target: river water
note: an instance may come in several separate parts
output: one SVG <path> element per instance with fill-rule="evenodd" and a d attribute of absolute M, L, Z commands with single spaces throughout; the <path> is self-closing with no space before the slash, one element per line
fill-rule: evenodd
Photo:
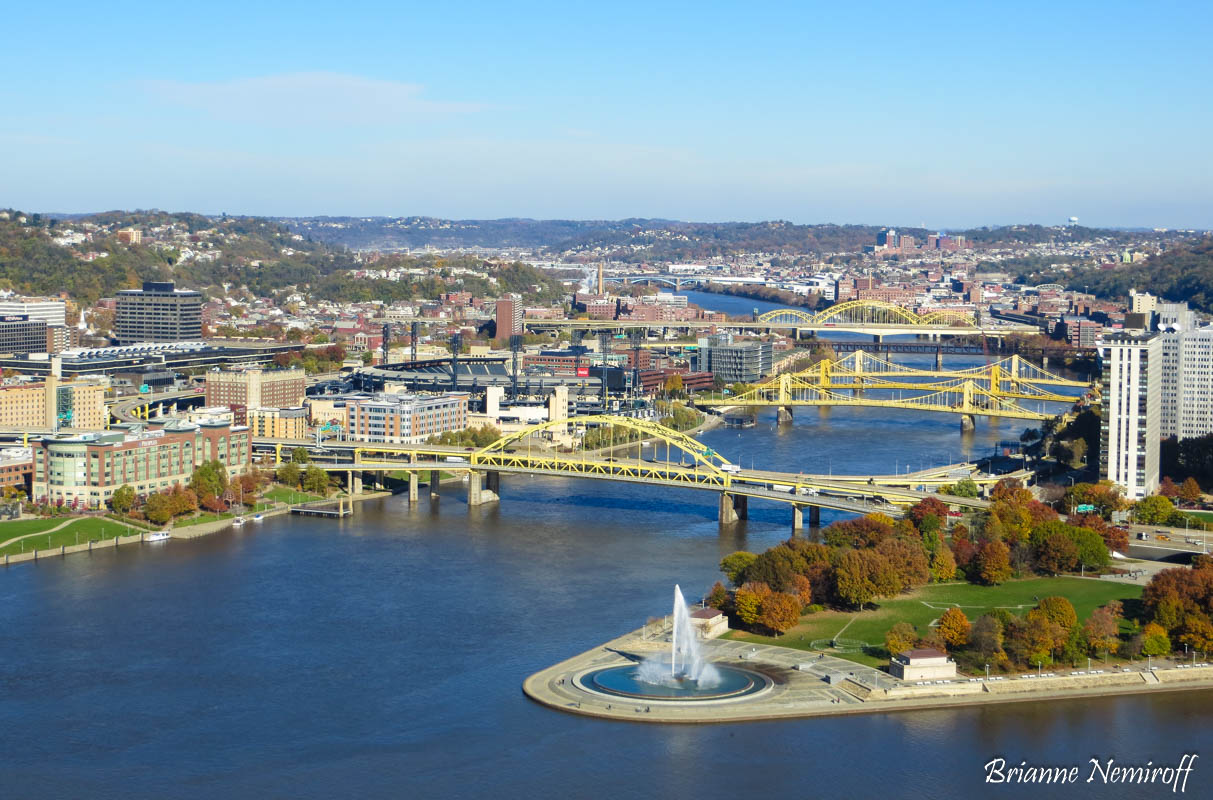
<path fill-rule="evenodd" d="M 128 547 L 10 567 L 0 577 L 0 797 L 187 798 L 482 797 L 507 798 L 772 797 L 1139 797 L 1165 794 L 1164 788 L 983 786 L 982 765 L 998 755 L 1015 764 L 1084 765 L 1093 756 L 1127 762 L 1173 762 L 1204 745 L 1213 701 L 1205 692 L 732 725 L 668 726 L 603 722 L 555 712 L 526 700 L 519 687 L 525 676 L 667 612 L 674 582 L 694 597 L 717 579 L 717 560 L 738 548 L 760 550 L 789 535 L 789 511 L 754 502 L 750 520 L 722 532 L 713 494 L 597 482 L 503 476 L 501 504 L 468 509 L 459 483 L 411 509 L 403 497 L 367 502 L 345 521 L 281 517 L 201 539 Z M 769 414 L 752 430 L 710 430 L 700 438 L 734 460 L 788 470 L 885 473 L 982 453 L 1022 425 L 981 423 L 968 435 L 948 415 L 883 416 L 869 409 L 799 412 L 793 425 L 779 430 Z M 1198 762 L 1187 792 L 1209 797 L 1213 764 Z"/>

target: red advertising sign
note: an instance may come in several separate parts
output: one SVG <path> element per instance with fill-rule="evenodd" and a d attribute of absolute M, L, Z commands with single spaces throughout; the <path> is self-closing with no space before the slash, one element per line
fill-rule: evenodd
<path fill-rule="evenodd" d="M 589 367 L 581 366 L 583 367 L 577 367 L 576 372 L 577 377 L 589 377 Z"/>

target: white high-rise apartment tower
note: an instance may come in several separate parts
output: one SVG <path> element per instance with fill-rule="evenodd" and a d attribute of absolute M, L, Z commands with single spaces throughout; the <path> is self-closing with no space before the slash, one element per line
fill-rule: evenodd
<path fill-rule="evenodd" d="M 1103 415 L 1101 435 L 1101 477 L 1120 485 L 1130 499 L 1139 499 L 1154 492 L 1159 483 L 1159 461 L 1162 359 L 1162 338 L 1155 333 L 1139 336 L 1116 334 L 1104 339 L 1100 346 L 1103 363 Z"/>

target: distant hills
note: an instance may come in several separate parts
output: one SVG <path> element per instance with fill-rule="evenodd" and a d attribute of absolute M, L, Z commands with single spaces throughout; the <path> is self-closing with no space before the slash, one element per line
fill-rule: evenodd
<path fill-rule="evenodd" d="M 679 261 L 753 253 L 822 255 L 860 252 L 865 245 L 873 244 L 881 226 L 825 224 L 803 225 L 783 221 L 707 223 L 638 218 L 618 220 L 536 220 L 532 219 L 452 220 L 416 216 L 410 217 L 282 217 L 275 220 L 315 241 L 352 249 L 385 251 L 426 248 L 450 249 L 479 247 L 542 250 L 554 255 L 591 260 L 605 257 L 623 261 Z M 1140 241 L 1144 233 L 1073 226 L 1010 225 L 959 231 L 979 246 L 1103 240 L 1112 243 Z M 930 230 L 918 228 L 898 228 L 902 232 L 923 241 Z M 1145 236 L 1162 238 L 1176 235 L 1146 232 Z"/>

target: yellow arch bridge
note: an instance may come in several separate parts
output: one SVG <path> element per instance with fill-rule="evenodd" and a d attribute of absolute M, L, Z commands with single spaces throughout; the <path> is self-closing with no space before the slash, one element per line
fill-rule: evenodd
<path fill-rule="evenodd" d="M 937 497 L 958 508 L 979 509 L 989 506 L 986 500 L 937 495 L 934 489 L 957 480 L 958 474 L 970 475 L 979 484 L 991 484 L 998 478 L 976 475 L 972 465 L 962 464 L 894 476 L 827 476 L 756 469 L 744 470 L 695 438 L 650 421 L 606 415 L 595 415 L 542 423 L 508 435 L 480 449 L 430 445 L 330 442 L 256 439 L 253 444 L 260 452 L 272 452 L 277 465 L 294 447 L 307 447 L 315 463 L 331 473 L 344 473 L 350 492 L 361 492 L 364 480 L 378 481 L 395 472 L 407 473 L 410 504 L 418 501 L 421 473 L 429 473 L 430 495 L 436 496 L 440 472 L 468 473 L 468 504 L 472 506 L 494 502 L 499 498 L 501 473 L 571 477 L 713 491 L 719 494 L 719 520 L 726 525 L 746 516 L 750 497 L 792 506 L 794 531 L 803 527 L 803 509 L 809 508 L 811 525 L 819 521 L 821 507 L 858 514 L 878 512 L 900 517 L 906 507 L 928 497 Z M 652 457 L 615 455 L 621 445 L 647 441 L 652 447 Z M 588 451 L 580 446 L 589 431 L 596 431 L 600 449 Z"/>
<path fill-rule="evenodd" d="M 1056 415 L 1024 407 L 1018 400 L 1072 404 L 1081 398 L 1040 388 L 1044 386 L 1087 388 L 1087 384 L 1058 376 L 1014 355 L 988 365 L 961 370 L 924 369 L 902 366 L 861 350 L 842 359 L 821 361 L 803 372 L 781 374 L 743 393 L 726 398 L 696 399 L 699 406 L 732 406 L 779 407 L 788 411 L 795 406 L 842 406 L 875 407 L 962 414 L 970 423 L 975 416 L 1032 420 L 1044 420 Z M 883 392 L 877 396 L 868 395 L 869 391 Z M 915 396 L 905 397 L 905 392 L 914 392 Z M 897 392 L 901 396 L 891 397 L 889 392 Z"/>
<path fill-rule="evenodd" d="M 815 314 L 804 310 L 789 308 L 772 310 L 756 317 L 756 322 L 793 324 L 800 323 L 811 326 L 834 324 L 908 325 L 931 327 L 943 325 L 972 328 L 977 326 L 978 321 L 973 312 L 961 309 L 939 309 L 920 314 L 890 302 L 871 300 L 854 300 L 837 304 Z"/>

